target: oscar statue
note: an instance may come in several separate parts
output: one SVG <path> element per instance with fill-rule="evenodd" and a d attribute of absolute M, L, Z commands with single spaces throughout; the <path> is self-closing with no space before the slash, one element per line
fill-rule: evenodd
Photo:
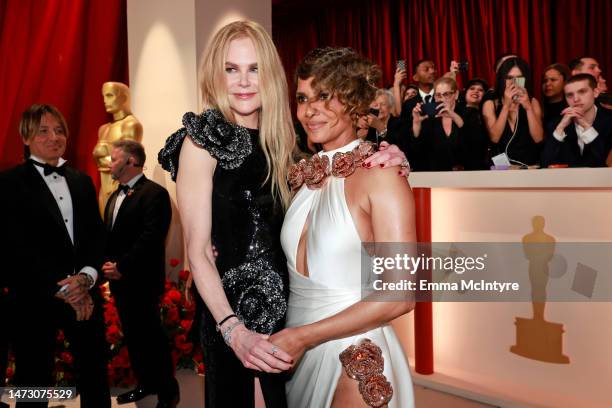
<path fill-rule="evenodd" d="M 136 117 L 132 113 L 130 107 L 130 96 L 129 89 L 125 84 L 117 82 L 105 82 L 102 87 L 102 93 L 106 112 L 113 115 L 112 121 L 101 126 L 98 133 L 98 142 L 94 148 L 93 155 L 100 173 L 101 183 L 99 194 L 99 206 L 101 214 L 103 214 L 108 199 L 111 194 L 117 187 L 117 182 L 112 179 L 110 170 L 112 143 L 121 139 L 129 139 L 141 142 L 143 134 L 143 127 Z"/>
<path fill-rule="evenodd" d="M 531 319 L 516 316 L 516 345 L 511 346 L 510 351 L 518 355 L 535 360 L 552 363 L 569 364 L 569 358 L 563 354 L 562 336 L 564 331 L 563 324 L 546 321 L 544 315 L 547 296 L 546 289 L 549 279 L 549 263 L 554 255 L 556 241 L 554 237 L 544 232 L 545 220 L 543 216 L 535 216 L 532 220 L 533 231 L 522 238 L 524 254 L 529 263 L 529 277 L 532 291 L 532 306 L 533 314 Z"/>

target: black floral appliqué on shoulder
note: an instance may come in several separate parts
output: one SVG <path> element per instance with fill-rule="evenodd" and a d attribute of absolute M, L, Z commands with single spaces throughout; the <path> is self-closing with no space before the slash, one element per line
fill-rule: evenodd
<path fill-rule="evenodd" d="M 185 138 L 188 134 L 194 143 L 208 151 L 218 162 L 223 169 L 234 169 L 239 167 L 252 152 L 252 144 L 248 129 L 228 122 L 218 110 L 210 109 L 198 115 L 192 112 L 185 113 L 182 120 L 183 127 L 167 138 L 165 145 L 158 154 L 158 161 L 165 170 L 171 173 L 172 178 L 175 182 L 178 171 L 180 149 Z"/>

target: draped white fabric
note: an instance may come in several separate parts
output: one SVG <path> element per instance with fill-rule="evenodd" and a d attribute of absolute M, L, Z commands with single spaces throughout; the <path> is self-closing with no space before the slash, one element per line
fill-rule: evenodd
<path fill-rule="evenodd" d="M 305 185 L 296 195 L 285 217 L 281 235 L 282 246 L 287 257 L 290 285 L 290 294 L 287 319 L 287 327 L 293 327 L 311 323 L 333 315 L 359 301 L 361 297 L 361 242 L 345 199 L 344 186 L 345 179 L 330 176 L 321 189 L 310 190 Z M 409 408 L 414 406 L 412 383 L 408 365 L 400 344 L 391 326 L 387 325 L 362 334 L 324 343 L 306 352 L 286 386 L 289 408 L 330 407 L 342 367 L 339 358 L 340 353 L 363 338 L 368 338 L 382 349 L 384 360 L 384 374 L 392 385 L 394 394 L 389 404 L 390 408 Z M 309 276 L 305 277 L 296 270 L 296 255 L 300 237 L 307 223 L 307 237 L 306 254 Z M 337 150 L 319 153 L 328 155 L 331 160 L 334 153 L 351 151 L 360 141 L 356 140 Z"/>

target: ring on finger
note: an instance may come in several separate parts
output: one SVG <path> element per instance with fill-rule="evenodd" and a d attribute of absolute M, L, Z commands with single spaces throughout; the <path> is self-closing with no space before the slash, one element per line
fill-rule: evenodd
<path fill-rule="evenodd" d="M 271 354 L 275 356 L 278 350 L 278 346 L 274 345 L 273 345 L 271 350 Z"/>
<path fill-rule="evenodd" d="M 409 163 L 407 159 L 404 159 L 402 163 L 400 165 L 401 168 L 410 168 L 410 167 Z"/>

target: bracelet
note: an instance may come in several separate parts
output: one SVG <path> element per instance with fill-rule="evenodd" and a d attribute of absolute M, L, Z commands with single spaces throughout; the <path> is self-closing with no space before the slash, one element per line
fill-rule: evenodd
<path fill-rule="evenodd" d="M 88 291 L 94 284 L 95 283 L 93 277 L 88 274 L 83 272 L 79 272 L 77 275 L 77 277 L 83 276 L 85 278 L 85 282 L 84 286 L 87 286 Z"/>
<path fill-rule="evenodd" d="M 231 334 L 234 329 L 238 326 L 243 323 L 239 318 L 238 321 L 237 321 L 232 324 L 224 331 L 222 335 L 225 343 L 231 348 Z"/>
<path fill-rule="evenodd" d="M 235 314 L 231 314 L 227 316 L 218 323 L 216 325 L 216 329 L 217 331 L 221 331 L 221 326 L 227 321 L 233 317 L 237 317 L 237 315 Z"/>

